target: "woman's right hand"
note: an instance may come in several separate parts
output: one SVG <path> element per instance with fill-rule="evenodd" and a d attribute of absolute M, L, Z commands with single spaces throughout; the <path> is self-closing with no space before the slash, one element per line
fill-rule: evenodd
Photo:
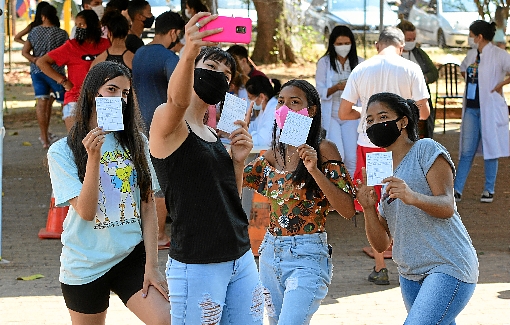
<path fill-rule="evenodd" d="M 354 183 L 356 190 L 356 198 L 360 204 L 364 209 L 364 210 L 369 207 L 374 207 L 377 202 L 377 194 L 376 194 L 373 186 L 366 186 L 367 180 L 366 170 L 363 166 L 362 171 L 362 176 L 363 180 L 357 179 Z"/>
<path fill-rule="evenodd" d="M 204 41 L 203 38 L 210 35 L 216 34 L 224 30 L 222 28 L 218 28 L 209 30 L 205 30 L 201 32 L 200 29 L 205 25 L 219 16 L 217 14 L 213 15 L 207 12 L 199 12 L 193 16 L 185 26 L 185 41 L 186 39 L 184 50 L 191 51 L 195 56 L 199 53 L 201 46 L 215 46 L 219 43 L 208 41 Z"/>
<path fill-rule="evenodd" d="M 82 145 L 83 144 L 88 154 L 89 159 L 96 157 L 98 159 L 101 155 L 101 147 L 105 140 L 105 132 L 100 127 L 96 127 L 89 132 L 82 141 Z"/>

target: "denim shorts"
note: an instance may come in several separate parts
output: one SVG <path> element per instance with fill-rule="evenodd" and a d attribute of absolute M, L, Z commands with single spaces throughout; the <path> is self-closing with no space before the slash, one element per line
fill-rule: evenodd
<path fill-rule="evenodd" d="M 333 266 L 327 242 L 327 236 L 325 232 L 320 233 L 289 236 L 275 236 L 267 232 L 259 248 L 259 264 L 261 284 L 269 291 L 271 302 L 265 304 L 270 325 L 283 324 L 308 324 L 328 292 L 328 287 L 331 282 Z"/>
<path fill-rule="evenodd" d="M 31 73 L 32 82 L 35 94 L 35 98 L 41 98 L 46 99 L 50 98 L 51 93 L 54 96 L 56 101 L 60 103 L 63 103 L 65 91 L 64 87 L 48 76 L 41 72 L 37 73 Z"/>
<path fill-rule="evenodd" d="M 63 106 L 63 111 L 62 120 L 64 120 L 67 118 L 75 115 L 76 104 L 78 104 L 75 102 L 69 102 L 69 103 Z"/>

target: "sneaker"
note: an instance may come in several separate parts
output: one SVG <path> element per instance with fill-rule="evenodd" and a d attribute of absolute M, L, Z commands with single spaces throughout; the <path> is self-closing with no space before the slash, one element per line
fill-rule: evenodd
<path fill-rule="evenodd" d="M 480 201 L 484 203 L 492 203 L 493 201 L 493 194 L 488 192 L 487 190 L 484 190 L 482 193 Z"/>
<path fill-rule="evenodd" d="M 390 284 L 389 279 L 388 272 L 387 268 L 383 268 L 378 272 L 375 271 L 375 266 L 372 272 L 368 277 L 368 281 L 375 283 L 377 285 L 388 285 Z"/>
<path fill-rule="evenodd" d="M 461 196 L 463 195 L 455 191 L 454 196 L 455 202 L 460 202 L 461 200 Z"/>

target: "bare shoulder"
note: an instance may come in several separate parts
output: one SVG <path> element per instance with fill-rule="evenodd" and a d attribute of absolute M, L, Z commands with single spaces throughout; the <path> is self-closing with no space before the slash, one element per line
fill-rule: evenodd
<path fill-rule="evenodd" d="M 342 160 L 342 158 L 335 144 L 329 140 L 323 139 L 320 144 L 320 153 L 323 158 L 323 161 L 334 160 Z"/>

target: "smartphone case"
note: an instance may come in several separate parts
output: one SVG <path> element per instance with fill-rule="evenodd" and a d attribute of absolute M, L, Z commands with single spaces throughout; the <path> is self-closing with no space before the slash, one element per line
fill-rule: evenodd
<path fill-rule="evenodd" d="M 238 17 L 234 17 L 218 16 L 218 18 L 211 21 L 201 28 L 200 27 L 200 31 L 210 30 L 222 27 L 223 31 L 217 34 L 211 35 L 203 38 L 203 40 L 214 42 L 237 43 L 247 44 L 251 42 L 252 26 L 252 22 L 250 18 Z"/>

